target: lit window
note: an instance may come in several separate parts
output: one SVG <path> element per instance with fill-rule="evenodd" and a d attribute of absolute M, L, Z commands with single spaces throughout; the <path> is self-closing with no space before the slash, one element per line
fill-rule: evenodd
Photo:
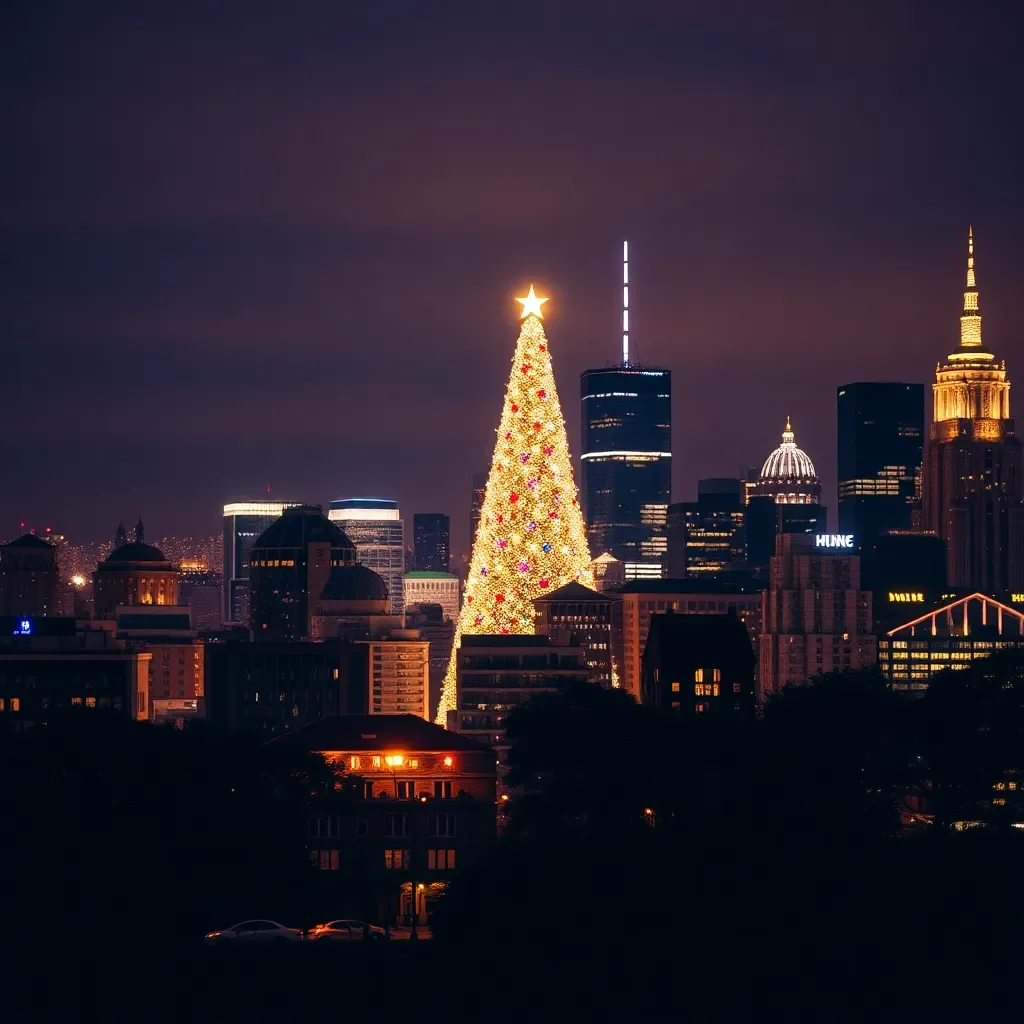
<path fill-rule="evenodd" d="M 384 851 L 385 857 L 385 865 L 386 869 L 397 870 L 408 869 L 409 865 L 409 851 L 404 849 L 387 849 Z"/>
<path fill-rule="evenodd" d="M 733 683 L 733 694 L 737 694 L 741 692 L 741 684 L 737 682 L 738 683 Z"/>
<path fill-rule="evenodd" d="M 354 771 L 359 769 L 361 766 L 361 758 L 353 754 L 350 759 L 350 769 Z"/>
<path fill-rule="evenodd" d="M 12 697 L 10 700 L 10 709 L 12 712 L 16 712 L 20 711 L 20 698 Z"/>
<path fill-rule="evenodd" d="M 694 673 L 694 681 L 698 683 L 702 683 L 704 674 L 702 668 L 697 668 Z"/>
<path fill-rule="evenodd" d="M 85 702 L 86 707 L 95 708 L 96 706 L 96 698 L 91 696 L 90 697 L 86 697 Z"/>
<path fill-rule="evenodd" d="M 73 706 L 78 705 L 82 705 L 83 701 L 82 697 L 71 697 L 71 703 Z"/>
<path fill-rule="evenodd" d="M 680 686 L 679 682 L 673 682 L 671 685 L 672 692 L 680 692 Z"/>
<path fill-rule="evenodd" d="M 680 708 L 680 702 L 672 702 L 671 707 L 672 710 L 679 710 Z"/>
<path fill-rule="evenodd" d="M 713 668 L 713 681 L 720 684 L 721 678 L 721 671 L 717 668 Z"/>
<path fill-rule="evenodd" d="M 713 689 L 712 696 L 716 697 L 720 695 L 720 683 L 713 683 Z"/>
<path fill-rule="evenodd" d="M 5 702 L 4 698 L 0 698 L 0 711 L 3 711 L 5 708 Z"/>

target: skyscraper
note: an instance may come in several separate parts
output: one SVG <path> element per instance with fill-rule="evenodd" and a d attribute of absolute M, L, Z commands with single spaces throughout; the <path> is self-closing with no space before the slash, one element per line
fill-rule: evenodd
<path fill-rule="evenodd" d="M 924 436 L 924 385 L 899 382 L 856 382 L 837 388 L 838 434 L 838 479 L 839 529 L 841 533 L 854 535 L 861 546 L 888 530 L 909 530 L 913 525 L 914 504 L 919 500 Z"/>
<path fill-rule="evenodd" d="M 668 576 L 672 579 L 705 573 L 716 573 L 746 565 L 745 507 L 743 502 L 742 483 L 739 479 L 709 478 L 698 482 L 697 501 L 671 504 L 668 513 Z"/>
<path fill-rule="evenodd" d="M 448 573 L 450 561 L 450 522 L 448 516 L 438 513 L 420 513 L 414 515 L 414 534 L 415 570 Z"/>
<path fill-rule="evenodd" d="M 587 370 L 581 375 L 582 493 L 589 545 L 593 556 L 608 552 L 625 563 L 626 578 L 661 577 L 667 549 L 666 520 L 671 494 L 671 371 L 635 365 L 629 357 L 628 247 L 623 243 L 623 348 L 621 366 Z"/>
<path fill-rule="evenodd" d="M 249 619 L 249 551 L 255 541 L 283 512 L 284 508 L 295 506 L 299 503 L 255 499 L 229 503 L 224 506 L 223 581 L 222 615 L 224 623 L 239 623 L 247 626 Z M 124 534 L 123 525 L 119 533 Z"/>
<path fill-rule="evenodd" d="M 1005 364 L 982 346 L 982 322 L 974 264 L 973 231 L 969 233 L 966 280 L 959 347 L 937 366 L 933 390 L 934 410 L 925 469 L 924 525 L 947 542 L 948 585 L 988 593 L 1024 589 L 1024 488 L 1021 448 L 1009 410 L 1010 385 Z"/>
<path fill-rule="evenodd" d="M 400 615 L 404 612 L 403 579 L 405 570 L 404 525 L 397 502 L 391 499 L 371 498 L 349 498 L 331 501 L 328 518 L 340 527 L 356 547 L 358 561 L 372 569 L 385 580 L 391 600 L 392 615 Z"/>

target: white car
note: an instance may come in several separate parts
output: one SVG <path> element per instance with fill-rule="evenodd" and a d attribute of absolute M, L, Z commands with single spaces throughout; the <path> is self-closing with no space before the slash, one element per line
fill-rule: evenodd
<path fill-rule="evenodd" d="M 271 920 L 255 919 L 241 922 L 223 930 L 213 931 L 204 936 L 207 944 L 233 943 L 279 943 L 304 941 L 304 932 L 300 929 L 289 928 Z"/>
<path fill-rule="evenodd" d="M 383 928 L 360 921 L 348 919 L 339 919 L 315 926 L 308 932 L 308 940 L 313 941 L 328 941 L 364 940 L 367 936 L 365 929 L 369 929 L 369 939 L 384 939 L 385 933 Z"/>

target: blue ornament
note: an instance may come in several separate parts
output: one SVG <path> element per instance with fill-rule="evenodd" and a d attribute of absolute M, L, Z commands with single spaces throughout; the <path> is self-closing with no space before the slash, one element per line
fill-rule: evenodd
<path fill-rule="evenodd" d="M 545 543 L 542 545 L 542 549 L 545 553 L 550 552 L 551 548 L 551 544 L 549 543 Z"/>

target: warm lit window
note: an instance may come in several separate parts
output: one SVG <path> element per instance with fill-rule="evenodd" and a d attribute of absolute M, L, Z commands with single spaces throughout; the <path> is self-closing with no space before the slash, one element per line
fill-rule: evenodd
<path fill-rule="evenodd" d="M 1006 803 L 1006 798 L 995 798 L 991 801 L 993 806 L 1004 806 Z"/>
<path fill-rule="evenodd" d="M 20 698 L 12 697 L 10 700 L 10 709 L 12 712 L 16 712 L 20 711 Z"/>
<path fill-rule="evenodd" d="M 358 770 L 361 766 L 361 758 L 353 754 L 350 758 L 350 770 Z"/>
<path fill-rule="evenodd" d="M 1016 790 L 1018 787 L 1017 783 L 1012 781 L 1007 784 L 1007 788 L 1012 791 Z"/>
<path fill-rule="evenodd" d="M 697 668 L 694 673 L 694 681 L 698 683 L 702 683 L 704 675 L 702 668 Z"/>
<path fill-rule="evenodd" d="M 82 697 L 71 697 L 71 704 L 74 706 L 78 705 L 82 705 L 83 701 Z"/>
<path fill-rule="evenodd" d="M 681 705 L 680 706 L 680 702 L 676 701 L 677 702 L 672 702 L 671 707 L 672 710 L 679 710 Z"/>
<path fill-rule="evenodd" d="M 680 692 L 680 686 L 679 682 L 673 682 L 671 685 L 672 692 Z"/>
<path fill-rule="evenodd" d="M 5 708 L 5 702 L 4 698 L 0 698 L 0 711 L 3 711 Z"/>
<path fill-rule="evenodd" d="M 381 756 L 371 756 L 371 766 L 376 769 L 379 769 L 381 766 Z"/>
<path fill-rule="evenodd" d="M 721 682 L 721 672 L 719 668 L 715 668 L 711 671 L 713 671 L 713 682 Z"/>
<path fill-rule="evenodd" d="M 90 697 L 86 697 L 85 702 L 86 707 L 95 708 L 96 706 L 96 698 L 91 696 Z"/>
<path fill-rule="evenodd" d="M 720 695 L 720 684 L 716 682 L 713 685 L 712 692 L 712 696 L 716 697 Z"/>
<path fill-rule="evenodd" d="M 434 850 L 432 849 L 428 851 L 428 870 L 453 870 L 455 866 L 455 850 L 451 849 L 442 849 Z"/>
<path fill-rule="evenodd" d="M 1006 782 L 999 782 L 994 785 L 994 789 L 1002 791 L 1006 789 Z"/>
<path fill-rule="evenodd" d="M 397 870 L 408 869 L 409 865 L 409 851 L 404 849 L 387 849 L 384 851 L 385 857 L 385 865 L 386 869 Z"/>
<path fill-rule="evenodd" d="M 733 694 L 737 694 L 741 692 L 741 684 L 737 682 L 738 683 L 733 683 Z"/>

